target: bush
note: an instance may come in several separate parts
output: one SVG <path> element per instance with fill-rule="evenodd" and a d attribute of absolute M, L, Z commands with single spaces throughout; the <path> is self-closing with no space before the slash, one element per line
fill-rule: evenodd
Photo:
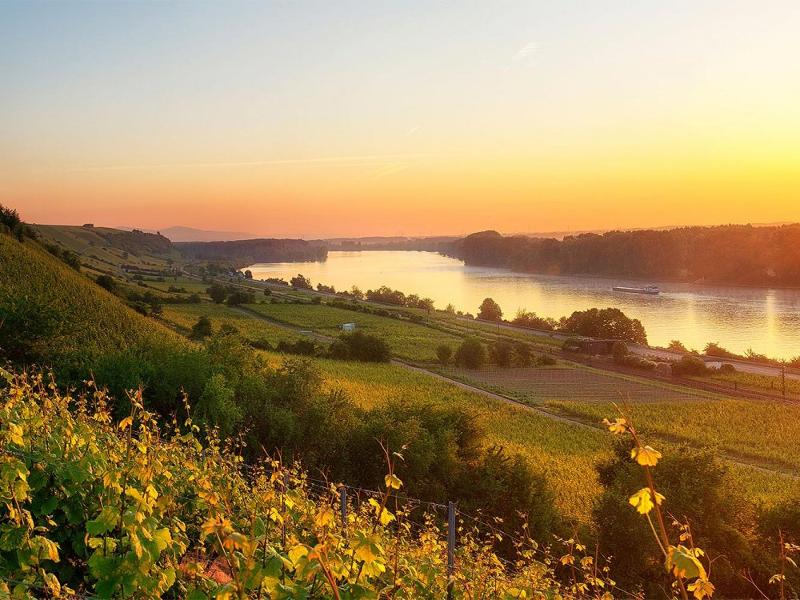
<path fill-rule="evenodd" d="M 226 302 L 230 306 L 237 306 L 243 304 L 256 304 L 255 294 L 252 292 L 241 290 L 232 291 L 227 297 Z"/>
<path fill-rule="evenodd" d="M 215 303 L 220 304 L 225 301 L 228 294 L 228 290 L 223 286 L 215 283 L 206 290 L 206 292 Z"/>
<path fill-rule="evenodd" d="M 715 456 L 714 451 L 680 447 L 658 462 L 658 491 L 667 498 L 669 513 L 690 523 L 694 543 L 712 556 L 725 554 L 727 560 L 714 563 L 714 580 L 721 597 L 750 597 L 750 592 L 730 565 L 747 566 L 751 558 L 749 544 L 740 532 L 749 530 L 748 515 L 741 501 L 727 491 L 727 469 Z M 612 566 L 614 578 L 624 590 L 646 582 L 645 598 L 659 597 L 660 586 L 669 587 L 662 556 L 647 523 L 627 501 L 631 490 L 640 489 L 647 485 L 641 466 L 630 460 L 630 447 L 623 441 L 617 441 L 614 457 L 597 468 L 603 491 L 594 508 L 593 517 L 599 536 L 600 547 L 613 556 Z"/>
<path fill-rule="evenodd" d="M 557 364 L 557 360 L 553 357 L 546 354 L 542 354 L 537 357 L 536 362 L 537 366 L 553 366 Z"/>
<path fill-rule="evenodd" d="M 726 375 L 732 375 L 738 372 L 735 366 L 729 363 L 724 363 L 719 366 L 718 373 Z"/>
<path fill-rule="evenodd" d="M 621 341 L 615 341 L 612 346 L 612 355 L 615 362 L 619 364 L 623 364 L 626 358 L 629 354 L 629 350 L 626 343 Z"/>
<path fill-rule="evenodd" d="M 284 340 L 279 341 L 276 347 L 276 351 L 283 353 L 286 353 L 298 355 L 313 356 L 317 355 L 319 351 L 317 344 L 313 341 L 308 339 L 300 339 L 293 342 L 288 342 Z"/>
<path fill-rule="evenodd" d="M 190 338 L 196 340 L 202 340 L 212 335 L 212 321 L 206 316 L 200 316 L 197 322 L 192 326 Z"/>
<path fill-rule="evenodd" d="M 359 331 L 343 334 L 329 347 L 329 355 L 333 358 L 344 360 L 353 360 L 365 362 L 389 362 L 391 358 L 391 352 L 387 343 L 382 339 L 376 336 Z"/>
<path fill-rule="evenodd" d="M 98 276 L 94 281 L 101 287 L 112 293 L 116 293 L 117 289 L 116 281 L 109 275 L 104 274 Z"/>
<path fill-rule="evenodd" d="M 724 348 L 718 343 L 714 342 L 711 342 L 705 345 L 704 352 L 708 356 L 722 358 L 737 358 L 737 355 L 731 352 Z"/>
<path fill-rule="evenodd" d="M 707 375 L 709 371 L 708 367 L 702 359 L 698 357 L 690 355 L 683 356 L 678 362 L 672 364 L 672 374 L 675 376 L 700 376 Z"/>
<path fill-rule="evenodd" d="M 485 348 L 483 344 L 478 338 L 471 337 L 464 340 L 456 351 L 454 358 L 455 362 L 458 366 L 470 369 L 479 369 L 485 365 L 487 358 Z"/>
<path fill-rule="evenodd" d="M 498 367 L 506 368 L 511 366 L 513 351 L 513 347 L 511 343 L 505 340 L 498 340 L 493 343 L 491 347 L 491 354 L 492 360 Z"/>
<path fill-rule="evenodd" d="M 514 342 L 513 348 L 512 363 L 518 367 L 527 367 L 531 366 L 533 357 L 531 347 L 527 344 L 520 341 Z"/>
<path fill-rule="evenodd" d="M 436 351 L 437 359 L 441 365 L 446 366 L 450 361 L 452 357 L 453 352 L 450 346 L 442 344 L 436 347 Z"/>

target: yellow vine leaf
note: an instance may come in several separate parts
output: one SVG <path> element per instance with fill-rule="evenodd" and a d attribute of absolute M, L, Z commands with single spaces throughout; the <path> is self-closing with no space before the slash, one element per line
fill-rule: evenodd
<path fill-rule="evenodd" d="M 656 466 L 659 460 L 662 456 L 662 454 L 648 445 L 640 448 L 636 447 L 631 450 L 631 458 L 635 459 L 641 466 Z"/>
<path fill-rule="evenodd" d="M 396 475 L 392 474 L 386 474 L 385 477 L 385 487 L 388 489 L 400 489 L 403 483 Z"/>
<path fill-rule="evenodd" d="M 696 600 L 703 600 L 712 597 L 715 590 L 714 586 L 708 579 L 702 578 L 698 578 L 697 580 L 687 586 L 688 591 L 692 592 Z"/>
<path fill-rule="evenodd" d="M 628 425 L 628 421 L 624 418 L 616 418 L 613 422 L 606 418 L 607 419 L 603 419 L 603 424 L 606 425 L 610 432 L 614 434 L 623 434 L 627 431 Z"/>
<path fill-rule="evenodd" d="M 132 425 L 133 420 L 131 416 L 128 416 L 120 421 L 119 426 L 118 424 L 119 429 L 123 430 Z"/>
<path fill-rule="evenodd" d="M 650 489 L 646 487 L 641 489 L 630 497 L 628 501 L 639 513 L 644 515 L 649 513 L 656 504 L 661 505 L 664 498 L 664 496 L 657 492 L 655 492 L 655 504 L 654 504 Z"/>
<path fill-rule="evenodd" d="M 673 573 L 675 577 L 690 579 L 698 578 L 703 579 L 707 579 L 707 575 L 703 566 L 690 549 L 682 545 L 670 546 L 667 561 L 667 568 Z"/>

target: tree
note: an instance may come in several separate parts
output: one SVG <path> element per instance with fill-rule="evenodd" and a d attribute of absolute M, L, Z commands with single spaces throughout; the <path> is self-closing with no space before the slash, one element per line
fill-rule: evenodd
<path fill-rule="evenodd" d="M 204 315 L 199 317 L 197 322 L 192 327 L 190 338 L 196 340 L 202 340 L 212 335 L 213 332 L 212 327 L 212 321 L 206 316 Z"/>
<path fill-rule="evenodd" d="M 434 301 L 431 299 L 426 297 L 419 300 L 417 304 L 418 307 L 424 310 L 429 314 L 433 311 L 434 307 Z"/>
<path fill-rule="evenodd" d="M 520 308 L 512 322 L 516 326 L 542 330 L 551 331 L 557 326 L 557 321 L 551 318 L 545 318 L 537 316 L 534 312 L 530 312 Z"/>
<path fill-rule="evenodd" d="M 207 294 L 211 297 L 212 301 L 218 304 L 220 304 L 224 302 L 228 295 L 227 289 L 223 286 L 215 283 L 206 290 Z"/>
<path fill-rule="evenodd" d="M 290 279 L 290 285 L 296 289 L 306 289 L 310 290 L 313 289 L 310 280 L 301 274 L 298 275 Z"/>
<path fill-rule="evenodd" d="M 447 314 L 454 315 L 456 312 L 455 306 L 451 303 L 450 303 L 446 306 L 445 311 Z"/>
<path fill-rule="evenodd" d="M 562 331 L 587 337 L 600 338 L 606 338 L 641 344 L 647 344 L 647 338 L 644 328 L 639 320 L 627 317 L 621 310 L 614 308 L 608 308 L 602 309 L 592 308 L 584 311 L 575 311 L 569 318 L 563 318 L 560 327 Z"/>
<path fill-rule="evenodd" d="M 451 347 L 445 344 L 440 344 L 436 349 L 437 359 L 441 365 L 445 366 L 449 363 L 453 353 Z"/>
<path fill-rule="evenodd" d="M 253 279 L 253 275 L 251 269 L 250 271 L 249 269 L 244 271 L 244 275 L 245 279 Z"/>
<path fill-rule="evenodd" d="M 484 345 L 478 338 L 470 337 L 463 341 L 457 350 L 454 357 L 455 363 L 459 366 L 471 369 L 477 369 L 482 367 L 486 362 L 486 351 Z"/>
<path fill-rule="evenodd" d="M 477 318 L 480 320 L 499 322 L 502 318 L 502 311 L 499 305 L 491 298 L 485 298 L 480 306 Z"/>
<path fill-rule="evenodd" d="M 676 352 L 689 353 L 689 351 L 683 343 L 678 340 L 671 340 L 666 349 Z"/>

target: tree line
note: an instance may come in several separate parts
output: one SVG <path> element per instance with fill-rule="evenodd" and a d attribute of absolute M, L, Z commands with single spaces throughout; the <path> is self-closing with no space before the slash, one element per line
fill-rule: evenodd
<path fill-rule="evenodd" d="M 502 267 L 524 272 L 569 275 L 581 274 L 743 285 L 800 286 L 800 224 L 777 226 L 730 225 L 711 227 L 689 227 L 666 230 L 614 231 L 601 234 L 590 233 L 566 237 L 562 240 L 521 236 L 503 236 L 494 230 L 472 234 L 453 243 L 446 252 L 470 265 Z"/>

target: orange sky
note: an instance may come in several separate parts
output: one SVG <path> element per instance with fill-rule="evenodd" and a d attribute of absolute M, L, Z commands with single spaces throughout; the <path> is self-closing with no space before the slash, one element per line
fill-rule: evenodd
<path fill-rule="evenodd" d="M 500 9 L 493 4 L 387 6 L 348 2 L 336 6 L 277 3 L 273 5 L 158 3 L 140 10 L 130 5 L 4 3 L 0 8 L 0 33 L 11 51 L 0 65 L 5 90 L 0 105 L 0 202 L 16 207 L 28 221 L 161 228 L 177 225 L 277 236 L 425 235 L 462 233 L 491 228 L 509 232 L 800 220 L 800 8 L 789 1 L 760 6 L 747 2 L 680 2 L 627 7 L 611 2 L 593 5 L 507 2 Z"/>

